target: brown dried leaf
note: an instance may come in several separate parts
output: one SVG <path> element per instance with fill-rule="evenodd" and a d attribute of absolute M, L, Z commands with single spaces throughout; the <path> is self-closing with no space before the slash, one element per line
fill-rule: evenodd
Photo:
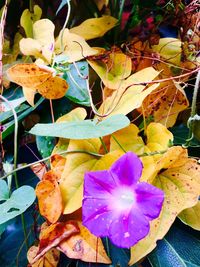
<path fill-rule="evenodd" d="M 80 233 L 76 234 L 59 244 L 58 249 L 68 256 L 67 257 L 75 259 L 79 259 L 86 262 L 92 262 L 110 264 L 111 262 L 107 255 L 102 242 L 100 238 L 98 238 L 89 232 L 86 227 L 83 226 L 81 222 L 78 222 L 79 230 L 80 228 Z"/>

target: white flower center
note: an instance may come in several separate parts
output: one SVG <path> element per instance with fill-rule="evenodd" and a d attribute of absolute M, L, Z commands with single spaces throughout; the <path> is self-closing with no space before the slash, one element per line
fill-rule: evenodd
<path fill-rule="evenodd" d="M 113 203 L 111 205 L 114 210 L 118 210 L 120 211 L 130 209 L 135 202 L 135 196 L 133 191 L 126 187 L 122 187 L 124 188 L 119 188 L 115 189 L 112 195 L 113 195 Z"/>

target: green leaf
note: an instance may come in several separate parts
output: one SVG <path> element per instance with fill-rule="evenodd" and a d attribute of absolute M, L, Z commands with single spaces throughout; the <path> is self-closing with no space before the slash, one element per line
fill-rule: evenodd
<path fill-rule="evenodd" d="M 4 113 L 0 114 L 0 123 L 2 123 L 11 118 L 13 115 L 12 111 L 8 110 L 10 111 L 2 112 Z M 17 114 L 20 113 L 25 110 L 29 108 L 30 106 L 25 104 L 21 104 L 21 105 L 15 108 L 15 110 Z"/>
<path fill-rule="evenodd" d="M 35 193 L 33 188 L 25 185 L 19 188 L 14 191 L 13 192 L 10 198 L 9 198 L 2 204 L 0 204 L 0 224 L 2 224 L 15 217 L 21 214 L 30 206 L 31 206 L 35 199 Z"/>
<path fill-rule="evenodd" d="M 0 180 L 0 201 L 7 200 L 9 197 L 9 191 L 7 183 L 3 180 Z"/>
<path fill-rule="evenodd" d="M 69 69 L 66 73 L 67 77 L 66 80 L 69 86 L 69 88 L 66 94 L 66 97 L 77 104 L 83 105 L 86 106 L 90 106 L 90 101 L 89 96 L 87 90 L 86 79 L 82 78 L 83 77 L 88 77 L 89 74 L 88 63 L 85 61 L 81 62 L 76 63 L 77 67 L 79 70 L 82 77 L 80 76 L 75 67 L 74 64 L 70 64 L 68 67 L 70 68 Z"/>
<path fill-rule="evenodd" d="M 34 107 L 31 107 L 27 109 L 18 116 L 18 122 L 25 118 L 30 113 L 38 107 L 44 100 L 45 99 L 41 97 L 35 105 Z M 6 138 L 7 136 L 11 134 L 14 130 L 15 123 L 14 120 L 11 121 L 3 125 L 5 128 L 5 129 L 2 133 L 2 139 Z"/>
<path fill-rule="evenodd" d="M 100 137 L 108 135 L 112 133 L 129 125 L 130 123 L 129 119 L 124 115 L 120 114 L 119 114 L 112 116 L 98 123 L 97 120 L 91 120 L 77 121 L 62 123 L 40 124 L 36 124 L 30 131 L 31 134 L 43 136 L 47 136 L 64 138 L 73 139 L 86 139 Z"/>
<path fill-rule="evenodd" d="M 43 158 L 45 158 L 51 155 L 52 152 L 55 146 L 56 141 L 55 138 L 50 137 L 36 136 L 36 142 L 38 150 Z"/>
<path fill-rule="evenodd" d="M 156 249 L 148 256 L 151 266 L 156 267 L 193 267 L 199 267 L 200 247 L 200 241 L 195 237 L 180 229 L 176 227 L 173 227 L 163 240 L 159 241 Z"/>

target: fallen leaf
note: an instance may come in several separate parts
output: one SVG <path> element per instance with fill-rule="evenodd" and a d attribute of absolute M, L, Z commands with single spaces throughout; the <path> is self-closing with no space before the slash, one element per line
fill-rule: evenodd
<path fill-rule="evenodd" d="M 156 241 L 162 239 L 168 231 L 175 219 L 178 214 L 182 211 L 195 205 L 198 201 L 200 190 L 199 175 L 200 167 L 195 160 L 188 158 L 186 150 L 180 147 L 179 150 L 179 154 L 176 158 L 172 159 L 167 159 L 167 153 L 171 156 L 171 152 L 169 152 L 165 153 L 165 158 L 167 162 L 162 162 L 162 166 L 165 166 L 165 168 L 159 169 L 155 178 L 154 177 L 153 185 L 163 190 L 165 194 L 165 198 L 162 210 L 158 219 L 152 221 L 149 234 L 135 245 L 131 249 L 131 257 L 129 265 L 131 265 L 137 262 L 153 250 L 156 246 Z M 176 147 L 174 147 L 168 150 L 176 151 Z"/>
<path fill-rule="evenodd" d="M 39 248 L 37 246 L 33 246 L 29 248 L 27 255 L 28 260 L 30 264 L 29 267 L 57 267 L 59 262 L 60 256 L 60 251 L 55 248 L 53 248 L 48 251 L 39 259 L 34 263 L 32 263 L 38 252 Z"/>
<path fill-rule="evenodd" d="M 103 57 L 103 59 L 90 60 L 90 59 L 87 60 L 89 64 L 95 71 L 101 79 L 103 81 L 104 85 L 110 89 L 119 89 L 122 84 L 123 80 L 128 77 L 131 73 L 132 64 L 131 62 L 131 58 L 126 55 L 119 50 L 119 51 L 112 50 L 108 52 L 107 53 L 106 57 Z"/>
<path fill-rule="evenodd" d="M 67 257 L 75 259 L 79 259 L 86 262 L 91 262 L 109 264 L 111 263 L 111 261 L 108 257 L 105 250 L 102 242 L 100 238 L 98 238 L 92 234 L 91 234 L 87 228 L 83 226 L 81 222 L 79 220 L 78 225 L 80 231 L 79 233 L 74 235 L 70 237 L 65 241 L 61 242 L 58 247 L 59 250 L 64 253 Z"/>
<path fill-rule="evenodd" d="M 79 232 L 79 230 L 78 225 L 74 222 L 70 222 L 70 221 L 65 223 L 63 222 L 59 222 L 55 224 L 53 224 L 48 227 L 44 227 L 41 232 L 40 235 L 39 249 L 38 249 L 37 253 L 33 259 L 32 260 L 32 264 L 36 262 L 43 256 L 51 249 L 55 247 L 61 242 L 65 239 L 69 238 L 72 235 Z"/>
<path fill-rule="evenodd" d="M 103 16 L 99 18 L 92 18 L 88 19 L 83 22 L 78 26 L 74 27 L 69 30 L 71 32 L 69 33 L 74 33 L 78 35 L 83 37 L 86 40 L 88 40 L 101 37 L 105 35 L 104 34 L 110 30 L 114 27 L 115 27 L 118 21 L 117 19 L 111 16 Z"/>
<path fill-rule="evenodd" d="M 60 54 L 62 53 L 67 56 L 69 64 L 70 63 L 86 58 L 86 57 L 94 55 L 98 53 L 98 50 L 95 49 L 90 47 L 86 42 L 83 37 L 80 36 L 76 34 L 72 33 L 69 32 L 69 29 L 65 29 L 63 33 L 63 38 L 61 39 L 62 35 L 62 32 L 61 32 L 56 40 L 55 47 L 55 52 L 56 54 Z M 63 41 L 63 50 L 62 47 L 61 41 L 62 39 Z"/>
<path fill-rule="evenodd" d="M 61 215 L 63 210 L 63 203 L 61 194 L 59 186 L 57 181 L 58 179 L 57 175 L 52 171 L 46 172 L 42 180 L 37 185 L 35 190 L 39 205 L 40 214 L 46 218 L 49 222 L 53 223 L 57 222 L 57 221 Z"/>

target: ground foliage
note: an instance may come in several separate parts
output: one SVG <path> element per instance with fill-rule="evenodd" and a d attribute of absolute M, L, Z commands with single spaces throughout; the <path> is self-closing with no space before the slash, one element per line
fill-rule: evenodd
<path fill-rule="evenodd" d="M 199 258 L 200 254 L 199 240 L 200 220 L 199 210 L 200 178 L 199 151 L 200 141 L 200 126 L 198 90 L 200 80 L 199 51 L 199 1 L 169 0 L 137 1 L 93 0 L 59 0 L 55 1 L 37 0 L 24 1 L 20 0 L 6 0 L 0 2 L 0 81 L 1 85 L 0 122 L 1 137 L 0 160 L 0 266 L 31 266 L 35 267 L 60 266 L 166 266 L 200 266 Z M 144 165 L 139 182 L 164 193 L 164 200 L 159 216 L 150 218 L 149 233 L 133 245 L 130 249 L 120 248 L 112 244 L 108 237 L 101 238 L 93 234 L 86 228 L 82 218 L 82 207 L 85 200 L 86 185 L 84 181 L 90 172 L 94 175 L 100 171 L 107 175 L 124 156 L 134 152 Z"/>

